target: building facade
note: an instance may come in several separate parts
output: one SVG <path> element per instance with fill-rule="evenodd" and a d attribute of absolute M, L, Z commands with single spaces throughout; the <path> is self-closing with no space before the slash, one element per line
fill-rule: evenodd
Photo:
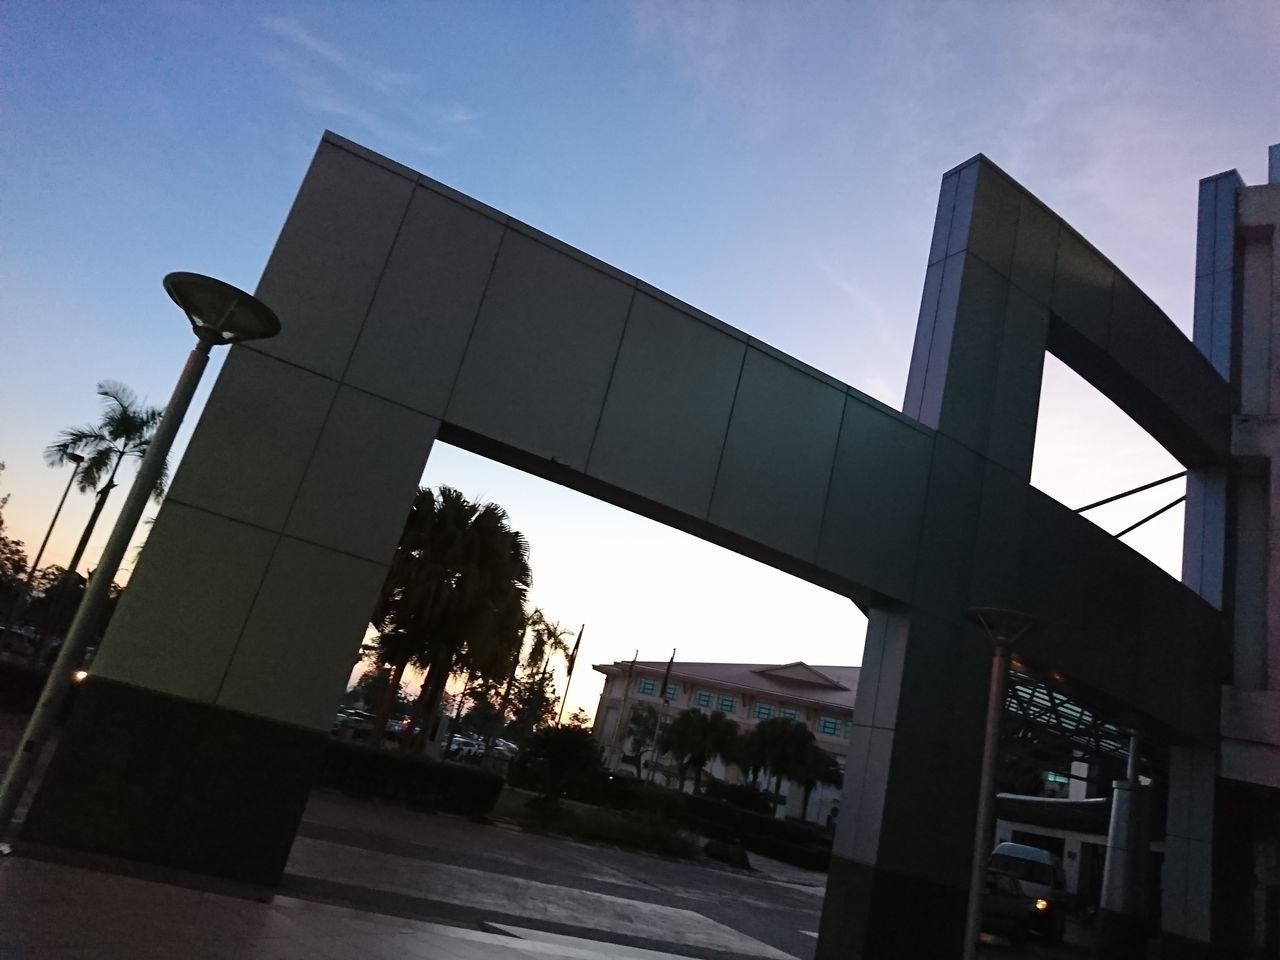
<path fill-rule="evenodd" d="M 673 663 L 668 676 L 668 663 L 661 661 L 618 661 L 593 667 L 607 677 L 597 706 L 594 730 L 610 770 L 634 769 L 626 759 L 633 751 L 625 730 L 632 712 L 647 705 L 656 709 L 662 724 L 686 709 L 724 713 L 743 733 L 762 721 L 780 717 L 800 722 L 813 732 L 817 745 L 835 758 L 843 772 L 851 728 L 859 667 L 845 666 L 810 666 L 799 661 L 787 664 Z M 806 808 L 803 789 L 784 779 L 780 790 L 787 800 L 779 806 L 779 814 L 829 824 L 839 815 L 840 789 L 822 784 L 812 790 Z M 704 775 L 729 783 L 742 783 L 743 772 L 718 758 L 708 763 Z M 676 781 L 671 767 L 658 758 L 646 757 L 646 762 L 656 762 L 655 777 L 659 782 Z"/>

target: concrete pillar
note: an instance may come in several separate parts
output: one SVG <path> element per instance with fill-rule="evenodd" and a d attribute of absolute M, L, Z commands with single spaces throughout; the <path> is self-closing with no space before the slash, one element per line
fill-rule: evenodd
<path fill-rule="evenodd" d="M 1112 803 L 1098 929 L 1098 955 L 1109 960 L 1120 960 L 1143 955 L 1145 939 L 1145 868 L 1149 845 L 1146 812 L 1146 792 L 1138 780 L 1136 769 L 1136 737 L 1131 743 L 1128 771 L 1125 779 L 1113 781 Z"/>

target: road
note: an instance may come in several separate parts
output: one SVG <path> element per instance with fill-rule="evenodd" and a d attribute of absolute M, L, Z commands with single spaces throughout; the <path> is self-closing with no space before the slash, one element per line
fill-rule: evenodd
<path fill-rule="evenodd" d="M 527 833 L 508 823 L 483 824 L 452 816 L 424 814 L 319 790 L 313 794 L 287 868 L 282 893 L 401 916 L 493 929 L 516 927 L 579 937 L 693 957 L 812 960 L 825 886 L 825 876 L 766 861 L 754 861 L 763 869 L 751 873 L 717 865 L 688 863 Z M 1075 930 L 1069 943 L 1054 947 L 1035 941 L 1019 952 L 1000 941 L 985 942 L 979 954 L 993 958 L 1088 956 Z"/>

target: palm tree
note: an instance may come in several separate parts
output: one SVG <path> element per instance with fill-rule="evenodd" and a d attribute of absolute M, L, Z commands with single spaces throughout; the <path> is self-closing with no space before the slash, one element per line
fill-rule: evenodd
<path fill-rule="evenodd" d="M 106 380 L 99 383 L 96 392 L 103 398 L 105 409 L 99 422 L 63 430 L 56 441 L 45 449 L 45 460 L 51 467 L 64 465 L 72 453 L 84 457 L 77 478 L 77 488 L 83 493 L 97 488 L 95 505 L 67 569 L 74 572 L 78 566 L 124 461 L 131 458 L 140 459 L 145 454 L 164 409 L 142 404 L 132 390 L 120 382 Z M 167 460 L 152 494 L 158 502 L 162 498 L 168 475 Z"/>
<path fill-rule="evenodd" d="M 798 758 L 793 773 L 793 779 L 803 788 L 803 802 L 801 816 L 806 821 L 811 794 L 818 784 L 840 787 L 843 785 L 843 774 L 836 759 L 811 740 Z"/>
<path fill-rule="evenodd" d="M 506 512 L 493 503 L 474 504 L 456 489 L 442 485 L 437 492 L 425 487 L 416 495 L 371 622 L 379 632 L 379 659 L 393 668 L 393 690 L 410 662 L 426 672 L 413 717 L 413 726 L 434 714 L 449 676 L 462 669 L 486 675 L 510 662 L 510 649 L 521 640 L 525 598 L 532 579 L 525 537 L 510 527 Z M 380 706 L 376 729 L 384 729 L 391 702 Z"/>
<path fill-rule="evenodd" d="M 682 790 L 686 770 L 692 768 L 694 772 L 694 793 L 700 792 L 703 769 L 708 762 L 730 752 L 738 735 L 738 725 L 719 710 L 708 715 L 695 708 L 682 710 L 660 735 L 658 743 L 659 751 L 673 754 L 679 766 Z"/>
<path fill-rule="evenodd" d="M 637 779 L 643 778 L 643 752 L 653 741 L 659 727 L 659 717 L 655 708 L 647 704 L 634 706 L 627 721 L 626 736 L 633 753 L 629 754 L 624 753 L 624 759 L 630 758 L 635 766 Z"/>
<path fill-rule="evenodd" d="M 800 759 L 815 740 L 813 733 L 801 722 L 782 717 L 776 717 L 759 722 L 746 736 L 750 742 L 744 753 L 753 758 L 752 762 L 760 766 L 767 767 L 773 780 L 773 786 L 771 802 L 776 813 L 782 778 L 797 779 Z"/>

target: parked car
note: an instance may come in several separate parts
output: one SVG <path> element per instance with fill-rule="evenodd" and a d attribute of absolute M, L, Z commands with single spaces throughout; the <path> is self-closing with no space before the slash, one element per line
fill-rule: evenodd
<path fill-rule="evenodd" d="M 331 732 L 338 733 L 343 730 L 350 731 L 350 738 L 354 740 L 364 740 L 369 739 L 374 729 L 376 718 L 374 714 L 366 710 L 354 709 L 346 709 L 338 711 Z"/>
<path fill-rule="evenodd" d="M 1018 878 L 1014 874 L 991 868 L 987 869 L 982 902 L 981 925 L 982 932 L 1008 938 L 1014 948 L 1021 948 L 1025 941 L 1029 922 L 1026 901 L 1026 894 Z"/>
<path fill-rule="evenodd" d="M 448 751 L 449 755 L 457 759 L 467 760 L 476 758 L 483 754 L 484 748 L 484 742 L 470 733 L 458 733 L 451 736 Z"/>
<path fill-rule="evenodd" d="M 1061 942 L 1065 931 L 1065 922 L 1069 904 L 1064 872 L 1059 858 L 1045 850 L 1024 844 L 1003 842 L 996 846 L 990 859 L 990 867 L 1016 876 L 1023 887 L 1029 927 L 1051 942 Z"/>

